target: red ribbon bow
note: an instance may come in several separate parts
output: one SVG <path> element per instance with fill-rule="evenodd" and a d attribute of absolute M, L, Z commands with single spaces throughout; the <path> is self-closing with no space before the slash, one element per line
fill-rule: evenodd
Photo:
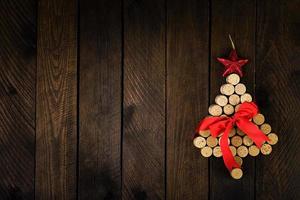
<path fill-rule="evenodd" d="M 252 102 L 243 102 L 240 106 L 237 112 L 231 117 L 209 117 L 204 119 L 200 122 L 198 127 L 197 132 L 209 129 L 213 137 L 217 137 L 219 135 L 223 132 L 225 133 L 221 137 L 220 141 L 220 145 L 225 165 L 230 172 L 234 168 L 240 168 L 239 164 L 235 160 L 229 147 L 228 140 L 229 134 L 231 130 L 235 125 L 249 137 L 256 144 L 259 149 L 265 141 L 269 141 L 269 139 L 261 130 L 257 128 L 257 126 L 250 121 L 258 112 L 258 108 L 256 104 Z"/>

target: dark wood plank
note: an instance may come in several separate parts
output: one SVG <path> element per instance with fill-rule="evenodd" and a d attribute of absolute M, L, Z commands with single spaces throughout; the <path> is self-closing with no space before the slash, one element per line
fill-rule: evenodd
<path fill-rule="evenodd" d="M 121 180 L 121 91 L 121 55 L 122 47 L 121 18 L 122 8 L 121 1 L 117 0 L 80 0 L 80 7 L 80 71 L 79 110 L 79 136 L 80 140 L 79 145 L 79 199 L 119 199 L 121 194 L 120 190 Z"/>
<path fill-rule="evenodd" d="M 76 21 L 77 19 L 76 0 L 70 0 L 62 1 L 58 0 L 39 0 L 38 29 L 37 81 L 37 92 L 36 139 L 36 199 L 76 199 L 76 167 L 77 127 L 76 123 L 77 113 L 76 109 L 77 99 L 77 57 L 77 28 Z"/>
<path fill-rule="evenodd" d="M 36 55 L 36 10 L 37 2 L 34 0 L 27 0 L 21 1 L 13 0 L 11 1 L 0 1 L 1 12 L 0 13 L 0 109 L 0 175 L 1 179 L 0 184 L 0 195 L 1 199 L 34 199 L 34 186 L 35 124 L 35 93 L 36 63 L 35 59 Z"/>
<path fill-rule="evenodd" d="M 123 199 L 163 199 L 165 195 L 165 6 L 164 1 L 158 0 L 145 0 L 141 1 L 129 0 L 124 1 L 124 116 L 123 154 L 122 191 Z"/>
<path fill-rule="evenodd" d="M 257 175 L 256 181 L 257 199 L 300 199 L 300 156 L 299 152 L 300 140 L 299 132 L 300 126 L 300 91 L 299 87 L 300 83 L 300 37 L 299 39 L 300 30 L 299 26 L 300 20 L 300 0 L 291 0 L 287 1 L 281 0 L 275 1 L 258 1 L 257 10 L 257 57 L 256 83 L 257 89 L 257 97 L 260 108 L 266 117 L 266 120 L 271 124 L 273 131 L 279 135 L 279 143 L 273 147 L 273 153 L 269 156 L 263 156 L 258 159 L 256 171 Z"/>
<path fill-rule="evenodd" d="M 168 11 L 167 22 L 167 199 L 208 199 L 209 182 L 208 163 L 208 159 L 203 158 L 197 149 L 193 146 L 192 142 L 194 131 L 199 120 L 207 114 L 209 94 L 209 74 L 208 70 L 209 66 L 209 2 L 193 0 L 189 1 L 177 1 L 168 1 L 167 7 Z"/>
<path fill-rule="evenodd" d="M 212 11 L 211 46 L 211 89 L 210 102 L 213 103 L 216 95 L 219 94 L 221 84 L 225 82 L 225 78 L 222 77 L 224 67 L 216 61 L 216 57 L 228 57 L 231 49 L 231 45 L 227 34 L 231 34 L 235 43 L 239 56 L 249 59 L 249 64 L 243 67 L 244 77 L 240 80 L 246 85 L 248 92 L 254 96 L 254 82 L 255 60 L 255 1 L 250 0 L 242 1 L 237 0 L 223 1 L 216 1 L 212 1 Z M 237 180 L 232 179 L 224 164 L 222 159 L 212 158 L 210 165 L 211 173 L 210 179 L 211 183 L 211 199 L 254 199 L 255 159 L 249 156 L 244 159 L 243 167 L 244 175 L 242 179 L 237 181 Z"/>

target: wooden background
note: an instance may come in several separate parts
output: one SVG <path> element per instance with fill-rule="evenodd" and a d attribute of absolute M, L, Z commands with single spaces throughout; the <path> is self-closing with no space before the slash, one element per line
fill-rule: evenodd
<path fill-rule="evenodd" d="M 0 199 L 88 199 L 147 199 L 212 200 L 223 199 L 296 200 L 300 198 L 300 0 L 109 0 L 0 0 Z M 229 33 L 233 36 L 240 56 L 251 59 L 244 69 L 245 76 L 242 80 L 256 99 L 262 111 L 280 138 L 271 155 L 245 159 L 243 178 L 238 181 L 231 179 L 221 159 L 204 159 L 192 144 L 193 132 L 197 123 L 207 112 L 208 105 L 212 102 L 223 80 L 221 76 L 223 68 L 215 59 L 219 56 L 227 56 L 230 50 Z"/>

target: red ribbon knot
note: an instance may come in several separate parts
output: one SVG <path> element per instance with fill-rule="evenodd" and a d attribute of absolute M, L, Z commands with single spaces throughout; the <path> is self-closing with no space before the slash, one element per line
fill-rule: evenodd
<path fill-rule="evenodd" d="M 231 117 L 208 117 L 202 120 L 198 125 L 197 132 L 206 130 L 210 130 L 212 136 L 215 137 L 223 133 L 220 140 L 220 145 L 225 165 L 230 172 L 234 168 L 240 168 L 239 164 L 235 160 L 229 147 L 228 138 L 229 138 L 229 134 L 231 130 L 235 125 L 251 139 L 255 143 L 258 148 L 261 148 L 261 145 L 265 142 L 270 140 L 255 124 L 250 121 L 258 112 L 258 106 L 253 102 L 243 102 L 240 106 L 237 112 Z"/>

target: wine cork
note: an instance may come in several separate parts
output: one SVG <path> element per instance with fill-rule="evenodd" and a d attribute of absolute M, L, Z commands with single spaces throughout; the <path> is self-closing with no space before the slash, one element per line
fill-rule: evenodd
<path fill-rule="evenodd" d="M 228 102 L 228 98 L 226 96 L 222 95 L 217 95 L 215 99 L 215 103 L 219 105 L 220 106 L 225 106 Z"/>
<path fill-rule="evenodd" d="M 247 156 L 248 154 L 248 148 L 244 146 L 241 146 L 237 148 L 237 152 L 238 156 L 242 157 L 243 158 Z"/>
<path fill-rule="evenodd" d="M 220 146 L 215 146 L 217 147 L 214 147 L 213 151 L 213 155 L 216 157 L 221 157 L 222 155 L 221 149 Z"/>
<path fill-rule="evenodd" d="M 243 132 L 238 128 L 236 130 L 236 131 L 238 135 L 243 136 L 246 134 Z"/>
<path fill-rule="evenodd" d="M 265 123 L 261 125 L 260 128 L 260 129 L 263 133 L 268 134 L 271 132 L 271 126 L 267 123 Z"/>
<path fill-rule="evenodd" d="M 242 145 L 242 138 L 239 136 L 235 136 L 231 138 L 231 144 L 236 147 L 238 147 Z"/>
<path fill-rule="evenodd" d="M 210 136 L 210 131 L 208 130 L 201 131 L 200 129 L 199 134 L 200 135 L 203 137 L 207 137 Z"/>
<path fill-rule="evenodd" d="M 237 112 L 241 104 L 239 104 L 235 106 L 235 112 Z"/>
<path fill-rule="evenodd" d="M 233 94 L 234 92 L 234 86 L 231 84 L 223 84 L 220 88 L 220 92 L 225 95 L 229 96 Z"/>
<path fill-rule="evenodd" d="M 206 141 L 205 138 L 199 136 L 195 138 L 194 138 L 193 142 L 194 146 L 198 148 L 202 148 L 206 145 Z"/>
<path fill-rule="evenodd" d="M 262 151 L 260 152 L 264 155 L 268 155 L 272 152 L 272 148 L 271 145 L 267 144 L 263 144 L 260 150 Z"/>
<path fill-rule="evenodd" d="M 218 143 L 219 146 L 220 144 L 221 138 L 219 138 Z M 228 146 L 230 143 L 230 141 L 228 137 Z"/>
<path fill-rule="evenodd" d="M 248 93 L 244 93 L 246 94 L 241 95 L 241 103 L 246 102 L 251 102 L 252 100 L 252 96 Z"/>
<path fill-rule="evenodd" d="M 240 167 L 243 163 L 243 161 L 241 157 L 237 156 L 234 157 L 235 161 L 239 164 Z"/>
<path fill-rule="evenodd" d="M 236 156 L 237 152 L 237 149 L 233 146 L 231 146 L 229 147 L 233 156 Z"/>
<path fill-rule="evenodd" d="M 271 140 L 267 141 L 267 142 L 272 145 L 275 145 L 278 141 L 278 136 L 274 133 L 270 133 L 268 136 L 268 138 Z"/>
<path fill-rule="evenodd" d="M 212 154 L 212 148 L 207 146 L 205 146 L 205 147 L 201 149 L 201 153 L 203 157 L 210 157 Z"/>
<path fill-rule="evenodd" d="M 246 91 L 246 86 L 244 84 L 240 83 L 236 85 L 234 89 L 236 94 L 241 95 L 245 93 Z"/>
<path fill-rule="evenodd" d="M 213 116 L 220 116 L 222 114 L 222 110 L 221 106 L 215 104 L 211 104 L 213 105 L 210 105 L 208 111 L 209 111 L 209 115 L 210 114 Z"/>
<path fill-rule="evenodd" d="M 265 119 L 264 115 L 263 115 L 259 113 L 260 114 L 258 114 L 255 116 L 253 118 L 254 123 L 258 125 L 262 125 L 264 123 Z"/>
<path fill-rule="evenodd" d="M 247 146 L 251 146 L 253 143 L 253 142 L 246 134 L 243 138 L 243 144 Z"/>
<path fill-rule="evenodd" d="M 232 136 L 236 135 L 236 129 L 234 128 L 232 128 L 229 134 L 229 137 L 234 137 Z"/>
<path fill-rule="evenodd" d="M 232 105 L 228 104 L 223 107 L 223 111 L 226 115 L 230 115 L 234 113 L 234 107 Z"/>
<path fill-rule="evenodd" d="M 240 79 L 239 75 L 235 74 L 231 74 L 226 77 L 226 82 L 230 84 L 235 85 L 239 83 Z"/>
<path fill-rule="evenodd" d="M 208 140 L 206 141 L 208 146 L 213 147 L 214 147 L 218 144 L 218 140 L 212 136 L 210 136 L 206 139 Z"/>
<path fill-rule="evenodd" d="M 241 177 L 243 176 L 243 171 L 239 168 L 234 168 L 231 172 L 232 179 L 233 178 L 237 180 L 242 178 Z"/>
<path fill-rule="evenodd" d="M 229 96 L 229 103 L 234 106 L 240 103 L 240 97 L 238 95 L 234 94 L 233 94 Z"/>
<path fill-rule="evenodd" d="M 253 145 L 249 147 L 249 155 L 253 156 L 254 157 L 258 155 L 259 155 L 260 151 L 258 147 L 254 145 Z"/>

